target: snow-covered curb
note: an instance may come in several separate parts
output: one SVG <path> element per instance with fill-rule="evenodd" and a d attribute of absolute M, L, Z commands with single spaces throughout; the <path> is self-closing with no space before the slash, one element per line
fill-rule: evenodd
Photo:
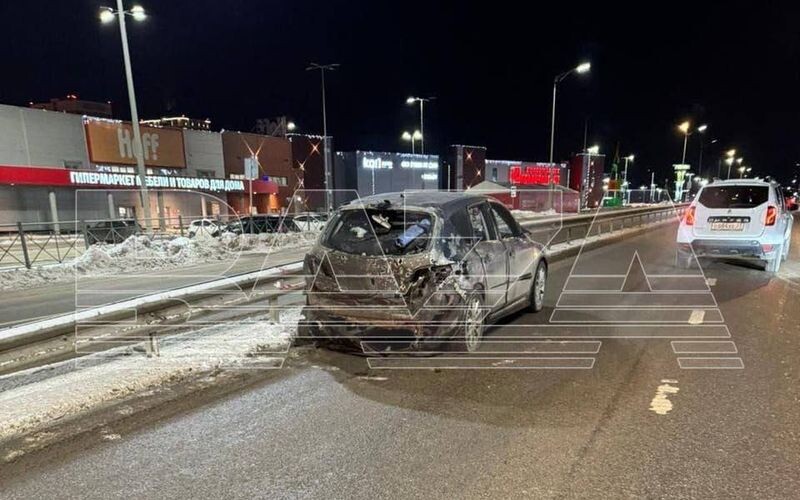
<path fill-rule="evenodd" d="M 149 358 L 128 348 L 120 348 L 95 355 L 107 361 L 91 366 L 87 358 L 65 362 L 83 365 L 67 373 L 10 389 L 0 394 L 0 441 L 36 430 L 63 419 L 87 413 L 98 407 L 171 384 L 179 383 L 216 369 L 274 367 L 279 366 L 296 331 L 297 323 L 301 317 L 300 308 L 285 310 L 280 324 L 271 323 L 264 315 L 247 320 L 211 326 L 184 335 L 163 339 L 159 357 Z M 10 460 L 15 456 L 4 456 L 0 460 Z M 25 376 L 24 372 L 13 377 Z"/>

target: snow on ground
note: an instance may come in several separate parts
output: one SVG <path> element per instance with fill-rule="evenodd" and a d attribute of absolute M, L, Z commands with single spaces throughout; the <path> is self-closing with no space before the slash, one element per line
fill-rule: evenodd
<path fill-rule="evenodd" d="M 518 219 L 527 219 L 543 217 L 562 215 L 554 209 L 549 209 L 544 211 L 540 211 L 524 210 L 514 209 L 510 211 L 514 217 Z M 573 215 L 571 214 L 563 214 L 566 215 Z"/>
<path fill-rule="evenodd" d="M 319 233 L 312 231 L 292 233 L 269 233 L 237 235 L 232 233 L 224 233 L 217 238 L 200 234 L 192 238 L 179 236 L 167 239 L 151 239 L 144 235 L 132 236 L 118 244 L 96 244 L 89 247 L 83 254 L 71 261 L 28 269 L 18 268 L 0 272 L 0 290 L 30 288 L 52 282 L 73 280 L 81 276 L 96 276 L 167 269 L 219 260 L 231 261 L 239 254 L 249 252 L 266 252 L 311 246 Z"/>
<path fill-rule="evenodd" d="M 109 403 L 203 375 L 218 369 L 251 369 L 280 367 L 301 317 L 300 308 L 283 310 L 280 324 L 273 323 L 264 315 L 237 322 L 227 322 L 180 335 L 160 339 L 159 356 L 150 357 L 130 347 L 120 348 L 65 362 L 78 366 L 74 370 L 25 385 L 15 383 L 13 388 L 0 393 L 0 441 L 19 434 L 29 432 L 66 417 L 72 417 Z M 15 378 L 34 377 L 43 369 L 35 369 L 25 373 L 6 376 Z"/>

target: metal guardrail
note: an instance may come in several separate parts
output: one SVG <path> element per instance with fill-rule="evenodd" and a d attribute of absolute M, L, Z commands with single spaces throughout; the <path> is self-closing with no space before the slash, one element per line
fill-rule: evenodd
<path fill-rule="evenodd" d="M 645 207 L 633 209 L 612 210 L 583 215 L 572 216 L 556 219 L 522 221 L 521 225 L 531 231 L 536 239 L 545 242 L 550 246 L 564 243 L 568 243 L 588 237 L 606 234 L 621 230 L 643 226 L 678 216 L 682 216 L 688 204 L 682 204 L 671 206 Z"/>

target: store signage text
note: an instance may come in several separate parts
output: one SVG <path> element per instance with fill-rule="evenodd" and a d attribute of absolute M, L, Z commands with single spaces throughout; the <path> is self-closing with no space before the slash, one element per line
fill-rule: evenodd
<path fill-rule="evenodd" d="M 367 169 L 375 170 L 386 169 L 393 169 L 393 162 L 379 157 L 362 157 L 362 168 Z"/>
<path fill-rule="evenodd" d="M 550 184 L 548 183 L 560 184 L 560 179 L 561 169 L 557 166 L 553 166 L 539 165 L 523 167 L 520 165 L 510 167 L 509 172 L 509 181 L 513 184 L 520 185 L 543 184 Z"/>
<path fill-rule="evenodd" d="M 438 170 L 439 166 L 437 161 L 432 161 L 403 160 L 401 163 L 401 168 L 415 169 Z"/>
<path fill-rule="evenodd" d="M 145 184 L 150 188 L 191 189 L 230 192 L 244 192 L 244 181 L 237 179 L 201 178 L 189 177 L 169 176 L 147 175 Z M 134 174 L 95 172 L 69 171 L 69 178 L 70 184 L 79 186 L 136 187 L 141 185 L 139 176 Z"/>

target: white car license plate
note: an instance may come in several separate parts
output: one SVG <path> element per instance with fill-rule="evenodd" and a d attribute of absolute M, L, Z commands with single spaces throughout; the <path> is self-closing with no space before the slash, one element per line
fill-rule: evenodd
<path fill-rule="evenodd" d="M 744 227 L 744 223 L 738 222 L 712 222 L 711 225 L 711 231 L 743 231 Z"/>

